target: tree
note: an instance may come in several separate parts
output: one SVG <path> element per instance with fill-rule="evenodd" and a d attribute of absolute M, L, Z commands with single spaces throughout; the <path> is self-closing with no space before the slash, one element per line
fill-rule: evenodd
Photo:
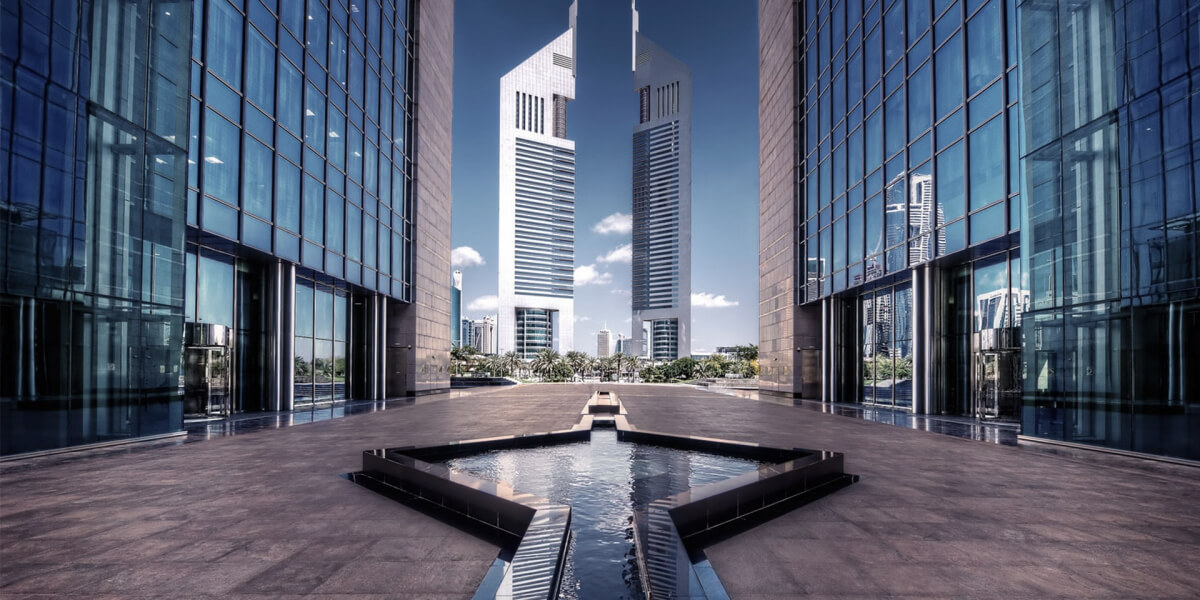
<path fill-rule="evenodd" d="M 582 379 L 583 373 L 587 368 L 590 361 L 589 357 L 585 353 L 577 351 L 568 351 L 565 356 L 566 363 L 573 372 L 572 380 L 574 376 L 578 376 Z"/>
<path fill-rule="evenodd" d="M 694 378 L 699 364 L 696 360 L 690 357 L 682 357 L 664 366 L 664 375 L 667 380 L 688 380 Z"/>
<path fill-rule="evenodd" d="M 740 345 L 733 347 L 733 351 L 735 360 L 751 362 L 752 361 L 757 361 L 759 354 L 759 350 L 757 345 L 749 344 L 751 345 Z"/>
<path fill-rule="evenodd" d="M 714 354 L 704 359 L 701 363 L 701 370 L 704 377 L 713 378 L 718 378 L 723 377 L 730 370 L 731 364 L 727 358 L 719 354 Z"/>
<path fill-rule="evenodd" d="M 501 358 L 500 365 L 502 372 L 509 374 L 506 376 L 514 376 L 522 366 L 522 361 L 515 351 L 510 351 L 500 356 Z"/>
<path fill-rule="evenodd" d="M 544 379 L 548 378 L 553 373 L 555 364 L 562 360 L 558 352 L 548 348 L 544 348 L 537 353 L 531 361 L 530 366 L 535 374 Z"/>

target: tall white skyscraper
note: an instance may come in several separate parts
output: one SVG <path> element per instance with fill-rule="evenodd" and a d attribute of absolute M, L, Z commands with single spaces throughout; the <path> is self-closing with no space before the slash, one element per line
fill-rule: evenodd
<path fill-rule="evenodd" d="M 569 29 L 500 79 L 499 202 L 499 298 L 497 352 L 515 351 L 525 358 L 546 347 L 562 352 L 573 350 L 574 225 L 575 203 L 575 142 L 567 138 L 567 103 L 575 97 L 577 2 L 569 6 Z"/>
<path fill-rule="evenodd" d="M 597 338 L 597 349 L 596 356 L 601 358 L 610 356 L 612 352 L 612 335 L 610 330 L 606 327 L 598 331 Z"/>
<path fill-rule="evenodd" d="M 633 127 L 632 345 L 635 353 L 656 360 L 672 360 L 690 355 L 691 301 L 691 76 L 686 65 L 664 51 L 639 32 L 638 13 L 633 7 L 633 82 L 639 101 L 639 123 Z"/>

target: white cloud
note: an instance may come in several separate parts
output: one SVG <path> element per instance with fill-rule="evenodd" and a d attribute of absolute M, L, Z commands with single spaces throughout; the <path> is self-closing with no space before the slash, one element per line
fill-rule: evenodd
<path fill-rule="evenodd" d="M 475 311 L 494 311 L 498 309 L 498 296 L 494 295 L 484 295 L 473 300 L 467 305 L 468 310 Z"/>
<path fill-rule="evenodd" d="M 486 264 L 480 253 L 471 247 L 467 246 L 461 246 L 452 250 L 451 257 L 451 265 L 455 267 L 463 267 L 480 266 Z"/>
<path fill-rule="evenodd" d="M 575 268 L 574 273 L 574 284 L 577 286 L 590 285 L 588 284 L 601 285 L 611 283 L 612 279 L 611 273 L 603 272 L 599 272 L 594 265 L 582 265 Z"/>
<path fill-rule="evenodd" d="M 573 320 L 578 323 L 579 322 L 583 322 L 590 321 L 590 317 L 576 315 Z"/>
<path fill-rule="evenodd" d="M 614 288 L 609 292 L 616 295 L 627 296 L 631 296 L 631 291 L 626 289 L 620 288 Z"/>
<path fill-rule="evenodd" d="M 618 212 L 606 217 L 593 226 L 593 231 L 602 234 L 629 234 L 632 230 L 632 216 Z"/>
<path fill-rule="evenodd" d="M 691 302 L 693 307 L 710 308 L 723 308 L 727 307 L 738 306 L 739 302 L 735 300 L 727 300 L 725 295 L 716 295 L 704 292 L 695 292 L 691 294 Z"/>
<path fill-rule="evenodd" d="M 610 251 L 606 255 L 598 256 L 596 260 L 600 263 L 610 264 L 613 263 L 631 263 L 632 255 L 632 248 L 631 244 L 624 244 Z"/>

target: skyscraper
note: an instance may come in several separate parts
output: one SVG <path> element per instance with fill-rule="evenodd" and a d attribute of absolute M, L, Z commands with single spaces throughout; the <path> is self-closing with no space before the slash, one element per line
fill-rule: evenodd
<path fill-rule="evenodd" d="M 575 142 L 567 138 L 567 103 L 575 98 L 577 3 L 570 4 L 568 29 L 504 76 L 500 80 L 499 201 L 499 271 L 498 352 L 516 351 L 525 358 L 547 347 L 563 352 L 573 350 L 575 187 Z"/>
<path fill-rule="evenodd" d="M 0 224 L 0 452 L 5 454 L 181 432 L 185 417 L 221 417 L 240 412 L 287 410 L 350 398 L 380 398 L 448 389 L 450 309 L 444 274 L 449 271 L 451 83 L 453 68 L 452 1 L 265 2 L 258 0 L 120 2 L 68 0 L 54 3 L 4 3 L 5 38 L 21 44 L 0 44 L 1 103 L 15 110 L 0 112 L 0 166 L 6 173 Z"/>
<path fill-rule="evenodd" d="M 633 346 L 653 360 L 671 360 L 690 355 L 691 299 L 691 78 L 688 67 L 660 48 L 639 32 L 638 11 L 633 9 L 633 81 L 639 104 L 639 123 L 633 127 L 632 238 L 632 300 Z"/>
<path fill-rule="evenodd" d="M 482 354 L 490 355 L 496 353 L 495 344 L 495 318 L 491 316 L 486 317 L 471 322 L 472 340 L 472 345 Z"/>
<path fill-rule="evenodd" d="M 462 335 L 462 308 L 461 304 L 462 290 L 462 272 L 456 269 L 452 274 L 451 288 L 450 293 L 450 334 L 451 346 L 456 348 L 465 345 L 470 345 L 470 340 Z"/>
<path fill-rule="evenodd" d="M 1196 267 L 1196 135 L 1184 133 L 1200 114 L 1194 99 L 1197 79 L 1195 9 L 1187 3 L 1131 0 L 928 2 L 924 0 L 824 3 L 760 1 L 760 389 L 765 392 L 890 407 L 915 412 L 1020 421 L 1022 437 L 1194 459 L 1200 458 L 1200 404 L 1186 391 L 1197 361 L 1187 348 L 1197 321 L 1200 272 Z"/>
<path fill-rule="evenodd" d="M 612 352 L 612 335 L 610 330 L 606 327 L 598 331 L 597 338 L 597 347 L 596 356 L 601 358 L 610 356 Z"/>

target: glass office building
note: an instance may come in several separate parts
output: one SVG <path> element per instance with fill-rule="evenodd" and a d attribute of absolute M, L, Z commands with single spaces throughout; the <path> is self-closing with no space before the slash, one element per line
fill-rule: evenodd
<path fill-rule="evenodd" d="M 1197 63 L 1197 10 L 1184 2 L 964 0 L 814 0 L 763 3 L 760 15 L 760 87 L 793 89 L 790 99 L 766 95 L 760 108 L 763 277 L 760 292 L 764 391 L 930 413 L 1020 421 L 1025 436 L 1197 459 L 1197 408 L 1186 396 L 1190 307 L 1195 301 L 1194 187 L 1191 74 Z"/>
<path fill-rule="evenodd" d="M 428 225 L 449 211 L 449 141 L 417 142 L 424 127 L 449 131 L 452 2 L 421 11 L 414 0 L 245 0 L 12 3 L 4 3 L 2 136 L 5 168 L 2 259 L 3 401 L 5 454 L 180 431 L 184 418 L 217 418 L 244 411 L 283 410 L 359 397 L 375 398 L 448 388 L 448 232 Z M 422 49 L 433 65 L 417 61 L 417 39 L 425 26 L 438 31 Z M 417 105 L 416 80 L 428 73 L 428 103 Z M 431 290 L 426 302 L 415 302 L 418 290 Z M 420 168 L 433 169 L 421 190 Z"/>
<path fill-rule="evenodd" d="M 0 9 L 0 255 L 0 454 L 169 433 L 181 429 L 182 417 L 178 386 L 183 340 L 184 270 L 184 195 L 187 173 L 187 48 L 178 46 L 190 27 L 188 1 L 132 3 L 70 1 L 64 2 L 5 2 Z"/>
<path fill-rule="evenodd" d="M 1026 213 L 1024 271 L 1029 274 L 1030 305 L 1023 321 L 1023 376 L 1022 433 L 1028 436 L 1200 460 L 1200 403 L 1188 374 L 1200 366 L 1200 360 L 1190 347 L 1194 336 L 1200 336 L 1200 312 L 1196 191 L 1200 166 L 1200 7 L 1185 1 L 1090 0 L 1065 4 L 1030 1 L 1020 3 L 1022 100 L 1027 109 L 1024 142 Z"/>

